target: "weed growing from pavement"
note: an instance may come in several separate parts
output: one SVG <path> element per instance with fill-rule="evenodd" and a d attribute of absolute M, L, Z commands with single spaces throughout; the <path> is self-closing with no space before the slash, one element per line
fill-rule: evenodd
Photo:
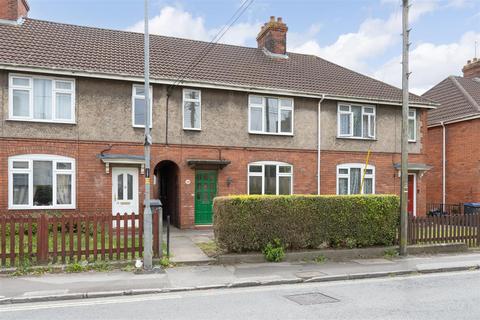
<path fill-rule="evenodd" d="M 387 259 L 391 259 L 399 255 L 398 251 L 395 249 L 386 249 L 384 252 L 384 258 Z"/>
<path fill-rule="evenodd" d="M 267 261 L 274 262 L 278 262 L 282 261 L 285 255 L 285 251 L 283 246 L 280 240 L 277 238 L 267 244 L 263 250 L 263 253 Z"/>
<path fill-rule="evenodd" d="M 321 264 L 325 263 L 328 260 L 327 257 L 326 257 L 322 254 L 321 254 L 317 256 L 314 260 L 316 263 Z"/>

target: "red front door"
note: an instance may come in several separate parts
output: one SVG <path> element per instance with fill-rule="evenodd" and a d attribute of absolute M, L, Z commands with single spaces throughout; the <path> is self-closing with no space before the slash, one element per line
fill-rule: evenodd
<path fill-rule="evenodd" d="M 413 175 L 409 175 L 408 178 L 408 204 L 407 208 L 408 212 L 410 215 L 414 215 L 414 208 L 416 192 L 415 187 L 415 176 Z"/>

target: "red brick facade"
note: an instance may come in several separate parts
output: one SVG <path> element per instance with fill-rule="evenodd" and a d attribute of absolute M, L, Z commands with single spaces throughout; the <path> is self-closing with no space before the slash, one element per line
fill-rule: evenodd
<path fill-rule="evenodd" d="M 479 183 L 480 177 L 480 153 L 477 147 L 480 140 L 480 119 L 465 121 L 445 125 L 446 131 L 446 196 L 445 203 L 452 204 L 467 202 L 480 202 L 480 187 Z M 429 127 L 427 139 L 427 147 L 428 163 L 432 165 L 433 169 L 426 174 L 428 188 L 427 191 L 427 203 L 442 203 L 442 158 L 443 130 L 442 126 Z"/>
<path fill-rule="evenodd" d="M 293 165 L 293 193 L 298 194 L 315 194 L 317 190 L 317 155 L 316 150 L 295 150 L 194 146 L 166 146 L 157 144 L 152 146 L 152 171 L 161 160 L 171 160 L 179 166 L 178 182 L 179 190 L 178 198 L 180 219 L 179 224 L 183 229 L 194 226 L 195 210 L 194 205 L 195 171 L 186 164 L 186 159 L 223 159 L 230 160 L 231 164 L 218 171 L 218 195 L 241 194 L 247 193 L 247 163 L 258 161 L 281 161 Z M 112 174 L 105 171 L 105 165 L 97 156 L 109 146 L 107 142 L 45 140 L 1 139 L 0 147 L 0 210 L 8 209 L 8 157 L 23 154 L 51 154 L 76 158 L 76 209 L 82 212 L 112 212 Z M 363 152 L 345 152 L 321 151 L 321 194 L 336 194 L 336 165 L 346 163 L 364 163 L 367 154 Z M 370 157 L 370 164 L 375 166 L 376 173 L 375 189 L 376 193 L 398 193 L 400 183 L 397 170 L 392 165 L 399 160 L 399 154 L 375 153 Z M 142 155 L 144 147 L 140 144 L 124 143 L 116 143 L 109 152 L 119 154 Z M 417 214 L 425 213 L 426 194 L 424 178 L 417 179 Z M 139 179 L 139 203 L 143 203 L 144 182 L 141 175 Z M 423 163 L 425 159 L 423 155 L 412 155 L 410 161 Z M 152 197 L 157 198 L 155 184 L 152 191 Z"/>

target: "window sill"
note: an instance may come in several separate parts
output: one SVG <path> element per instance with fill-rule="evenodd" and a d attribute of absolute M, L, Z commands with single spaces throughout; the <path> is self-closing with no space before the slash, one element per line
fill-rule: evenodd
<path fill-rule="evenodd" d="M 56 207 L 48 206 L 10 206 L 9 205 L 8 210 L 75 210 L 76 208 L 76 206 L 54 206 Z"/>
<path fill-rule="evenodd" d="M 340 139 L 353 140 L 370 141 L 377 141 L 377 139 L 375 138 L 371 138 L 355 137 L 350 137 L 338 136 L 335 138 Z"/>
<path fill-rule="evenodd" d="M 255 135 L 275 136 L 283 136 L 292 137 L 295 135 L 292 133 L 274 133 L 264 132 L 250 131 L 247 133 Z"/>
<path fill-rule="evenodd" d="M 135 129 L 145 129 L 145 126 L 143 125 L 133 125 L 131 126 Z M 150 129 L 154 128 L 152 127 L 154 126 L 150 126 Z"/>
<path fill-rule="evenodd" d="M 202 130 L 201 128 L 183 128 L 184 131 L 196 131 L 198 132 Z"/>
<path fill-rule="evenodd" d="M 18 122 L 32 122 L 37 123 L 56 124 L 60 124 L 75 125 L 78 124 L 74 121 L 66 121 L 54 120 L 50 120 L 30 119 L 12 118 L 8 118 L 7 121 Z"/>

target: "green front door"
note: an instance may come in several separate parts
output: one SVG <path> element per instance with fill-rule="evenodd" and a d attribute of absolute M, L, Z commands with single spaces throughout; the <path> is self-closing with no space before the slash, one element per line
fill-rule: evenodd
<path fill-rule="evenodd" d="M 217 191 L 217 170 L 197 170 L 195 178 L 195 224 L 212 224 L 212 218 L 213 200 L 216 195 Z"/>

